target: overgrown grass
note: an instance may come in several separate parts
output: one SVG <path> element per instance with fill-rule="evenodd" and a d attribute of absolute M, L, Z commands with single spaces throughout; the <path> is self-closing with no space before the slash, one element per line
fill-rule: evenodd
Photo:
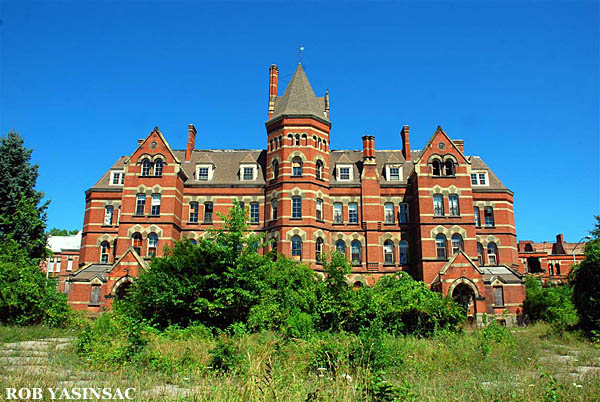
<path fill-rule="evenodd" d="M 441 332 L 430 338 L 420 338 L 412 336 L 363 336 L 341 333 L 323 333 L 304 339 L 286 338 L 279 333 L 267 331 L 253 334 L 213 335 L 203 327 L 192 327 L 185 330 L 174 328 L 159 332 L 140 328 L 141 343 L 130 331 L 118 331 L 105 335 L 103 348 L 94 354 L 98 344 L 78 356 L 74 348 L 53 353 L 49 360 L 47 375 L 12 372 L 0 379 L 0 387 L 38 386 L 43 387 L 71 386 L 68 381 L 90 381 L 86 386 L 136 388 L 136 400 L 237 401 L 385 401 L 398 400 L 553 401 L 580 401 L 597 400 L 600 393 L 600 379 L 597 371 L 582 375 L 578 371 L 581 367 L 600 366 L 600 351 L 575 332 L 556 333 L 550 325 L 540 323 L 527 328 L 509 329 L 495 326 L 466 333 Z M 21 335 L 22 339 L 31 339 L 45 332 L 28 328 L 30 335 Z M 131 354 L 127 360 L 118 360 L 128 347 Z M 566 362 L 563 356 L 571 356 Z"/>
<path fill-rule="evenodd" d="M 64 328 L 50 327 L 42 325 L 26 326 L 20 326 L 0 325 L 0 342 L 4 343 L 13 342 L 17 342 L 35 340 L 43 338 L 60 337 L 72 337 L 79 331 L 72 328 Z"/>

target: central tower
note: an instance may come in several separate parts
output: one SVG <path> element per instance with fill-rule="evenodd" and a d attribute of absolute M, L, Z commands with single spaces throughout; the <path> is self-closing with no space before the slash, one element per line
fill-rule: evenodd
<path fill-rule="evenodd" d="M 329 154 L 330 143 L 329 138 L 331 123 L 329 119 L 329 97 L 327 91 L 322 98 L 315 95 L 301 64 L 299 64 L 282 96 L 278 96 L 278 83 L 279 71 L 276 65 L 270 66 L 270 78 L 267 129 L 266 208 L 268 238 L 274 238 L 278 251 L 308 263 L 318 263 L 322 249 L 323 242 L 328 243 L 329 234 L 326 228 L 331 222 L 329 192 L 329 177 L 330 173 Z"/>

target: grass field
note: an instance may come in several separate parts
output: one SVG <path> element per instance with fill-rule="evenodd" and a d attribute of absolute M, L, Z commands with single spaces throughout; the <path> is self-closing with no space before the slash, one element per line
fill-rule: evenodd
<path fill-rule="evenodd" d="M 77 331 L 32 327 L 28 328 L 0 327 L 0 389 L 2 400 L 6 397 L 6 387 L 50 388 L 97 387 L 116 389 L 135 388 L 135 400 L 229 401 L 352 401 L 421 400 L 442 401 L 463 400 L 486 401 L 580 401 L 600 400 L 600 350 L 574 333 L 555 334 L 548 325 L 538 325 L 510 330 L 501 329 L 454 334 L 442 334 L 429 339 L 410 337 L 385 337 L 380 344 L 359 344 L 360 338 L 343 335 L 322 335 L 309 340 L 283 339 L 279 334 L 268 332 L 232 337 L 216 338 L 191 331 L 174 331 L 167 333 L 149 333 L 144 335 L 148 343 L 132 357 L 132 363 L 121 364 L 123 356 L 81 357 L 75 351 Z M 107 343 L 106 355 L 120 348 L 118 339 Z"/>

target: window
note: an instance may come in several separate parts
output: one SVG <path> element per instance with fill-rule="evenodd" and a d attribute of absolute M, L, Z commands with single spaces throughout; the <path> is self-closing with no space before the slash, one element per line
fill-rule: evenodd
<path fill-rule="evenodd" d="M 496 243 L 492 242 L 488 244 L 487 249 L 488 259 L 488 263 L 493 266 L 496 266 L 498 263 L 497 252 L 497 248 Z"/>
<path fill-rule="evenodd" d="M 239 202 L 239 206 L 242 211 L 246 210 L 245 209 L 245 203 L 242 201 L 237 201 Z"/>
<path fill-rule="evenodd" d="M 361 263 L 361 244 L 358 240 L 354 240 L 351 244 L 351 256 L 352 264 L 355 265 L 360 265 Z"/>
<path fill-rule="evenodd" d="M 109 241 L 103 241 L 101 244 L 100 248 L 101 252 L 100 258 L 100 262 L 104 264 L 107 264 L 109 260 L 109 252 L 110 246 L 108 242 Z"/>
<path fill-rule="evenodd" d="M 256 224 L 259 223 L 259 203 L 257 202 L 253 202 L 251 203 L 250 204 L 250 223 Z"/>
<path fill-rule="evenodd" d="M 336 251 L 340 252 L 341 254 L 346 255 L 346 245 L 344 241 L 340 239 L 335 244 Z"/>
<path fill-rule="evenodd" d="M 555 265 L 556 276 L 557 275 L 561 275 L 560 263 L 556 262 Z"/>
<path fill-rule="evenodd" d="M 132 235 L 132 244 L 134 249 L 137 253 L 137 254 L 141 256 L 142 238 L 141 234 L 138 232 L 137 232 Z"/>
<path fill-rule="evenodd" d="M 145 206 L 146 198 L 145 194 L 139 194 L 137 195 L 136 208 L 136 215 L 144 215 L 145 210 Z"/>
<path fill-rule="evenodd" d="M 488 182 L 487 178 L 488 174 L 487 172 L 472 172 L 470 176 L 471 178 L 471 182 L 472 186 L 485 186 L 489 183 Z"/>
<path fill-rule="evenodd" d="M 99 304 L 100 294 L 100 286 L 98 285 L 92 285 L 91 287 L 91 291 L 90 304 L 94 305 L 98 305 Z"/>
<path fill-rule="evenodd" d="M 393 224 L 394 222 L 394 204 L 392 203 L 385 203 L 384 208 L 384 219 L 386 224 Z"/>
<path fill-rule="evenodd" d="M 394 254 L 393 256 L 394 247 L 393 242 L 390 240 L 386 240 L 384 243 L 383 249 L 384 253 L 384 264 L 389 265 L 395 264 L 394 263 Z"/>
<path fill-rule="evenodd" d="M 400 203 L 399 208 L 399 223 L 404 224 L 404 223 L 408 223 L 409 218 L 408 209 L 408 204 L 406 203 Z"/>
<path fill-rule="evenodd" d="M 460 234 L 454 233 L 456 234 L 453 234 L 451 239 L 452 245 L 452 253 L 455 254 L 459 252 L 461 250 L 463 250 L 463 240 Z"/>
<path fill-rule="evenodd" d="M 212 223 L 213 217 L 213 203 L 211 202 L 207 202 L 205 203 L 204 204 L 204 223 Z"/>
<path fill-rule="evenodd" d="M 396 166 L 392 166 L 388 168 L 389 170 L 388 180 L 393 181 L 399 181 L 400 179 L 400 168 Z"/>
<path fill-rule="evenodd" d="M 109 205 L 105 207 L 104 225 L 108 226 L 112 225 L 114 208 L 113 207 L 112 205 Z"/>
<path fill-rule="evenodd" d="M 444 212 L 443 197 L 441 194 L 436 194 L 433 196 L 434 216 L 444 216 Z"/>
<path fill-rule="evenodd" d="M 158 216 L 160 215 L 161 195 L 159 194 L 152 194 L 151 214 L 153 216 Z"/>
<path fill-rule="evenodd" d="M 279 162 L 276 160 L 274 160 L 272 164 L 273 175 L 273 179 L 275 179 L 278 177 L 279 173 Z"/>
<path fill-rule="evenodd" d="M 320 221 L 324 220 L 323 219 L 323 200 L 321 199 L 317 199 L 316 202 L 316 219 Z"/>
<path fill-rule="evenodd" d="M 300 138 L 299 134 L 296 134 L 294 138 L 295 138 L 295 144 L 296 146 L 300 146 Z"/>
<path fill-rule="evenodd" d="M 445 176 L 454 176 L 455 174 L 455 168 L 454 164 L 452 160 L 447 160 L 444 164 Z"/>
<path fill-rule="evenodd" d="M 73 263 L 73 257 L 69 256 L 68 259 L 67 267 L 67 271 L 72 271 Z"/>
<path fill-rule="evenodd" d="M 291 238 L 292 250 L 292 257 L 297 257 L 297 259 L 301 259 L 302 253 L 302 241 L 300 237 L 299 236 L 295 236 Z"/>
<path fill-rule="evenodd" d="M 445 259 L 447 258 L 446 253 L 446 237 L 442 234 L 438 234 L 436 237 L 435 241 L 436 245 L 437 257 L 439 259 Z"/>
<path fill-rule="evenodd" d="M 195 246 L 197 245 L 197 241 L 194 239 L 189 239 L 189 240 L 191 243 L 192 244 Z"/>
<path fill-rule="evenodd" d="M 322 177 L 323 169 L 323 163 L 319 160 L 317 160 L 316 165 L 316 178 L 320 180 L 324 177 Z"/>
<path fill-rule="evenodd" d="M 322 262 L 321 257 L 322 259 L 323 240 L 321 237 L 317 238 L 315 245 L 315 254 L 317 263 L 318 263 Z"/>
<path fill-rule="evenodd" d="M 66 280 L 64 286 L 64 293 L 67 294 L 69 293 L 70 285 L 70 281 Z"/>
<path fill-rule="evenodd" d="M 358 207 L 357 203 L 349 203 L 348 207 L 349 217 L 349 223 L 352 224 L 357 224 L 358 222 Z"/>
<path fill-rule="evenodd" d="M 408 264 L 408 243 L 406 240 L 402 240 L 399 244 L 399 263 L 403 265 Z"/>
<path fill-rule="evenodd" d="M 120 171 L 115 171 L 111 172 L 111 176 L 112 175 L 110 183 L 112 185 L 122 185 L 124 182 L 124 172 Z"/>
<path fill-rule="evenodd" d="M 243 179 L 241 180 L 248 181 L 254 180 L 254 168 L 252 167 L 243 167 Z"/>
<path fill-rule="evenodd" d="M 339 180 L 341 180 L 345 181 L 350 180 L 351 176 L 350 175 L 350 167 L 340 167 L 339 170 Z"/>
<path fill-rule="evenodd" d="M 474 213 L 475 225 L 476 227 L 480 227 L 481 226 L 480 215 L 480 211 L 479 207 L 474 207 Z"/>
<path fill-rule="evenodd" d="M 296 197 L 292 197 L 292 218 L 298 218 L 296 219 L 302 218 L 302 206 L 301 197 L 295 196 Z"/>
<path fill-rule="evenodd" d="M 192 223 L 196 223 L 198 222 L 199 210 L 199 206 L 198 202 L 191 202 L 190 205 L 190 209 L 189 222 Z"/>
<path fill-rule="evenodd" d="M 495 307 L 502 307 L 504 306 L 503 287 L 501 286 L 498 286 L 494 287 L 494 303 Z"/>
<path fill-rule="evenodd" d="M 152 257 L 156 256 L 157 249 L 158 243 L 158 236 L 154 233 L 150 233 L 148 236 L 148 256 Z"/>
<path fill-rule="evenodd" d="M 440 161 L 436 159 L 432 163 L 432 175 L 435 176 L 441 176 L 441 166 Z"/>
<path fill-rule="evenodd" d="M 454 194 L 450 194 L 449 197 L 449 201 L 450 215 L 453 216 L 458 216 L 460 215 L 458 195 Z"/>
<path fill-rule="evenodd" d="M 482 244 L 478 242 L 477 245 L 478 261 L 480 266 L 483 266 L 484 264 L 484 259 L 483 248 Z"/>
<path fill-rule="evenodd" d="M 554 276 L 554 270 L 553 265 L 551 262 L 549 265 L 549 274 L 550 276 Z"/>
<path fill-rule="evenodd" d="M 272 206 L 272 219 L 275 220 L 277 219 L 277 212 L 278 204 L 277 200 L 272 200 L 271 204 Z"/>
<path fill-rule="evenodd" d="M 302 162 L 301 158 L 297 157 L 294 157 L 292 161 L 292 176 L 302 177 Z"/>
<path fill-rule="evenodd" d="M 55 267 L 55 272 L 60 272 L 61 264 L 61 259 L 57 259 Z"/>
<path fill-rule="evenodd" d="M 342 203 L 334 203 L 333 206 L 333 223 L 336 224 L 342 224 L 343 222 L 343 207 Z"/>
<path fill-rule="evenodd" d="M 206 181 L 209 180 L 209 167 L 198 167 L 197 172 L 197 174 L 198 180 L 202 181 Z"/>
<path fill-rule="evenodd" d="M 163 163 L 162 159 L 156 159 L 154 163 L 154 176 L 159 177 L 163 176 L 162 175 L 163 169 Z"/>
<path fill-rule="evenodd" d="M 151 163 L 149 159 L 144 159 L 142 162 L 142 167 L 141 176 L 149 176 L 150 174 L 151 167 Z"/>
<path fill-rule="evenodd" d="M 484 216 L 485 226 L 488 227 L 493 227 L 494 225 L 494 217 L 493 208 L 491 207 L 485 207 L 484 210 Z"/>

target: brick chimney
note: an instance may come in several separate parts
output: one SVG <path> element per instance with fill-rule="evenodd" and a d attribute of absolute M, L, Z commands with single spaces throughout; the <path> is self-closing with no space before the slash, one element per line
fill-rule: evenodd
<path fill-rule="evenodd" d="M 269 99 L 268 116 L 270 119 L 274 112 L 275 99 L 278 95 L 278 74 L 279 76 L 278 67 L 274 64 L 270 66 L 270 72 L 269 95 Z"/>
<path fill-rule="evenodd" d="M 564 243 L 564 238 L 563 234 L 557 234 L 556 237 L 556 242 L 562 244 Z"/>
<path fill-rule="evenodd" d="M 327 119 L 331 118 L 330 117 L 330 113 L 329 98 L 329 93 L 327 88 L 325 95 L 325 111 Z"/>
<path fill-rule="evenodd" d="M 375 137 L 373 136 L 364 136 L 362 137 L 363 143 L 363 162 L 366 163 L 375 163 L 375 147 L 374 143 Z"/>
<path fill-rule="evenodd" d="M 411 159 L 410 147 L 409 136 L 409 126 L 405 124 L 402 128 L 401 132 L 402 142 L 402 152 L 406 161 L 410 161 Z"/>
<path fill-rule="evenodd" d="M 452 140 L 453 144 L 464 154 L 464 140 L 460 139 L 454 139 L 456 140 Z"/>
<path fill-rule="evenodd" d="M 191 156 L 193 151 L 195 147 L 195 139 L 197 131 L 196 130 L 193 124 L 189 124 L 188 127 L 188 138 L 185 156 L 185 162 L 190 162 Z"/>

